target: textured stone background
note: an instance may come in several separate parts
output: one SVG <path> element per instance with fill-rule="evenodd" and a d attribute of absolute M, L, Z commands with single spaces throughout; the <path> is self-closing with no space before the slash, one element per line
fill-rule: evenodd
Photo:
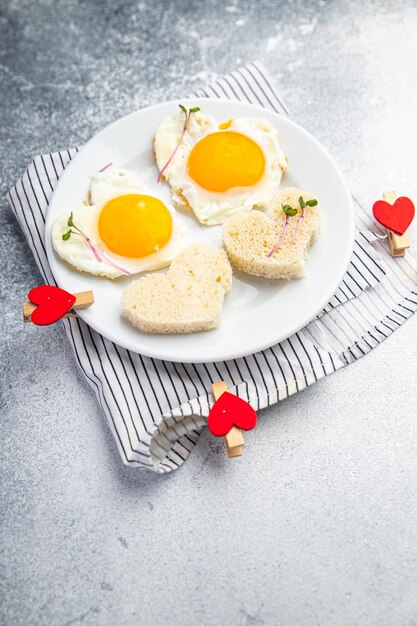
<path fill-rule="evenodd" d="M 278 406 L 264 412 L 242 460 L 227 463 L 222 446 L 205 434 L 187 464 L 173 476 L 161 477 L 124 468 L 92 395 L 79 374 L 61 328 L 23 328 L 20 319 L 21 300 L 40 277 L 3 195 L 35 153 L 80 144 L 109 122 L 141 106 L 186 93 L 214 76 L 255 58 L 263 60 L 277 80 L 295 119 L 317 136 L 335 155 L 356 195 L 368 205 L 388 187 L 416 197 L 417 3 L 410 1 L 243 0 L 169 1 L 2 0 L 0 7 L 0 129 L 2 293 L 1 508 L 1 623 L 9 625 L 81 624 L 120 625 L 295 625 L 338 624 L 379 625 L 417 625 L 417 420 L 417 319 L 411 320 L 369 356 Z"/>

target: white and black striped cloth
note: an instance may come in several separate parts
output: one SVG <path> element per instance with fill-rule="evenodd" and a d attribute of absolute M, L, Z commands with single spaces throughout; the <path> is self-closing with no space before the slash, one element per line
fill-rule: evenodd
<path fill-rule="evenodd" d="M 400 326 L 417 308 L 417 258 L 412 248 L 404 258 L 391 259 L 387 243 L 369 230 L 375 227 L 367 212 L 355 201 L 358 232 L 352 259 L 348 272 L 333 298 L 318 317 L 305 328 L 278 345 L 248 357 L 221 363 L 185 364 L 160 361 L 130 352 L 106 340 L 79 319 L 66 319 L 62 321 L 74 351 L 77 362 L 95 393 L 115 438 L 123 461 L 130 466 L 149 469 L 162 473 L 178 468 L 186 459 L 197 441 L 201 430 L 206 424 L 208 412 L 214 400 L 210 390 L 212 382 L 226 379 L 232 391 L 248 401 L 258 410 L 282 400 L 366 354 Z M 46 282 L 54 283 L 45 253 L 44 240 L 45 216 L 54 187 L 77 149 L 36 157 L 19 182 L 10 190 L 8 198 Z M 264 67 L 258 63 L 253 63 L 219 79 L 213 84 L 197 91 L 195 95 L 237 99 L 256 103 L 288 117 L 288 112 Z"/>

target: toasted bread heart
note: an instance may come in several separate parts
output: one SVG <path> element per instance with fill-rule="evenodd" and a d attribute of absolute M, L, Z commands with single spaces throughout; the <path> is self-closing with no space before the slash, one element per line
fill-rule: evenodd
<path fill-rule="evenodd" d="M 209 330 L 219 326 L 225 294 L 230 290 L 232 282 L 232 271 L 225 251 L 207 244 L 194 244 L 183 250 L 173 261 L 167 273 L 151 274 L 132 282 L 123 294 L 122 303 L 122 316 L 143 332 L 158 334 L 165 333 L 189 333 Z"/>
<path fill-rule="evenodd" d="M 223 240 L 230 262 L 239 269 L 249 274 L 272 279 L 289 279 L 298 278 L 303 276 L 310 246 L 317 239 L 319 228 L 319 215 L 318 206 L 305 208 L 304 218 L 297 232 L 297 227 L 302 211 L 298 200 L 301 195 L 305 201 L 312 200 L 313 196 L 306 191 L 293 187 L 282 190 L 275 198 L 270 216 L 255 210 L 234 215 L 223 223 Z M 282 205 L 288 205 L 297 210 L 297 215 L 290 218 L 285 236 L 281 244 L 271 257 L 267 256 L 279 239 L 283 230 L 286 218 L 282 209 Z"/>

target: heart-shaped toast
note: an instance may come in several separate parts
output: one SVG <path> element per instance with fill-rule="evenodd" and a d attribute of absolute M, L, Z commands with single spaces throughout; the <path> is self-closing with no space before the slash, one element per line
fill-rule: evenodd
<path fill-rule="evenodd" d="M 32 289 L 28 294 L 29 301 L 37 306 L 31 315 L 31 321 L 37 325 L 48 325 L 54 323 L 65 315 L 73 306 L 76 301 L 76 297 L 64 290 L 54 286 L 43 285 Z"/>
<path fill-rule="evenodd" d="M 376 201 L 373 206 L 373 213 L 376 220 L 384 226 L 389 229 L 400 235 L 403 235 L 413 220 L 415 212 L 414 204 L 408 197 L 400 197 L 395 200 L 394 204 L 391 204 L 383 200 Z"/>
<path fill-rule="evenodd" d="M 256 426 L 257 418 L 255 410 L 245 401 L 239 397 L 228 392 L 224 392 L 214 404 L 208 416 L 208 427 L 211 433 L 217 436 L 224 436 L 235 426 L 240 429 L 245 430 L 251 430 Z"/>
<path fill-rule="evenodd" d="M 183 250 L 173 261 L 168 272 L 148 275 L 132 282 L 123 294 L 122 303 L 122 315 L 136 327 L 144 332 L 158 334 L 190 333 L 213 329 L 219 326 L 225 294 L 230 290 L 232 282 L 232 270 L 224 250 L 205 244 L 194 244 Z"/>
<path fill-rule="evenodd" d="M 320 221 L 318 207 L 307 205 L 304 209 L 304 215 L 301 221 L 302 209 L 299 202 L 300 196 L 305 202 L 315 200 L 307 191 L 292 187 L 279 192 L 275 199 L 271 213 L 267 215 L 257 210 L 236 214 L 225 221 L 223 225 L 223 240 L 230 262 L 236 267 L 246 273 L 271 279 L 289 279 L 298 278 L 303 276 L 310 246 L 317 239 Z M 268 256 L 281 237 L 287 218 L 288 223 L 283 240 L 272 255 Z M 287 206 L 298 211 L 295 215 L 288 217 L 281 208 Z"/>

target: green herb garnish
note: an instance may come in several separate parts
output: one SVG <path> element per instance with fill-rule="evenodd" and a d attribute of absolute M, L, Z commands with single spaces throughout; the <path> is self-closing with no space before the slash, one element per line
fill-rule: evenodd
<path fill-rule="evenodd" d="M 317 199 L 313 199 L 305 201 L 301 195 L 298 200 L 301 210 L 302 208 L 301 214 L 292 238 L 291 243 L 293 244 L 294 243 L 300 229 L 303 219 L 304 221 L 305 215 L 305 210 L 307 206 L 312 207 L 316 206 L 318 203 Z"/>
<path fill-rule="evenodd" d="M 118 265 L 97 248 L 86 234 L 74 224 L 73 219 L 73 213 L 71 212 L 66 225 L 70 226 L 69 230 L 62 235 L 62 240 L 66 241 L 69 240 L 72 235 L 77 235 L 81 237 L 85 240 L 95 257 L 97 261 L 101 262 L 104 260 L 111 265 L 126 275 L 130 275 L 132 273 L 130 271 Z"/>
<path fill-rule="evenodd" d="M 282 242 L 285 236 L 289 223 L 290 218 L 295 216 L 297 213 L 297 209 L 293 208 L 288 204 L 282 204 L 282 210 L 286 216 L 285 223 L 281 234 L 279 239 L 275 245 L 272 249 L 268 254 L 268 258 L 272 256 L 278 248 Z"/>
<path fill-rule="evenodd" d="M 167 161 L 160 171 L 157 180 L 158 184 L 160 182 L 164 172 L 174 157 L 179 147 L 188 128 L 189 121 L 192 114 L 200 111 L 200 107 L 195 107 L 191 108 L 187 111 L 186 107 L 179 103 L 179 107 L 185 116 L 182 132 L 175 148 Z"/>

